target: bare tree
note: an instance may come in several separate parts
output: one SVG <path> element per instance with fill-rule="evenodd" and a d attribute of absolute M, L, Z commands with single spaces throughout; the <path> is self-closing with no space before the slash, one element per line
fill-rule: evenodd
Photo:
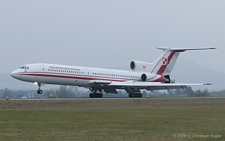
<path fill-rule="evenodd" d="M 3 99 L 4 98 L 8 96 L 9 98 L 13 98 L 13 95 L 10 89 L 6 88 L 7 89 L 4 89 Z"/>
<path fill-rule="evenodd" d="M 74 87 L 72 86 L 67 86 L 64 85 L 60 86 L 60 88 L 56 91 L 56 95 L 60 98 L 70 98 L 75 97 Z"/>

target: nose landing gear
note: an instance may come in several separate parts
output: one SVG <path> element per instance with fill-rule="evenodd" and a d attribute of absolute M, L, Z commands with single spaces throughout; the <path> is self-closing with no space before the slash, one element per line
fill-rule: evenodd
<path fill-rule="evenodd" d="M 39 89 L 37 91 L 38 94 L 42 94 L 43 91 Z"/>
<path fill-rule="evenodd" d="M 44 84 L 38 83 L 38 87 L 39 87 L 37 91 L 38 94 L 42 94 L 44 92 L 41 90 L 41 86 Z"/>

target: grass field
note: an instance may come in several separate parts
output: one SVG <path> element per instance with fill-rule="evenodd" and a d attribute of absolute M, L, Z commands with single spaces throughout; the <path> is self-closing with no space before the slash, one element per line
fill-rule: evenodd
<path fill-rule="evenodd" d="M 225 99 L 82 99 L 78 100 L 20 100 L 0 101 L 0 141 L 75 141 L 79 140 L 84 141 L 104 141 L 108 140 L 119 141 L 142 141 L 157 140 L 161 141 L 186 140 L 225 140 Z"/>

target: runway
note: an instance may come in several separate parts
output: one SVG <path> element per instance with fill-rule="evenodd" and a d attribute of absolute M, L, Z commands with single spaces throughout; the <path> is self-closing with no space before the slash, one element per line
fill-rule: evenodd
<path fill-rule="evenodd" d="M 44 98 L 28 99 L 30 98 L 26 99 L 8 99 L 11 100 L 30 100 L 28 101 L 36 100 L 34 101 L 43 100 L 49 101 L 53 100 L 54 101 L 61 100 L 59 101 L 66 100 L 64 101 L 69 100 L 110 100 L 108 99 L 113 100 L 123 99 L 138 100 L 149 99 L 153 100 L 166 99 L 224 99 L 225 97 L 154 97 L 144 98 L 146 97 L 140 98 L 133 98 L 119 97 L 121 98 L 117 97 L 116 98 L 114 97 L 96 98 L 82 97 L 79 97 L 75 98 Z M 6 100 L 4 99 L 0 99 L 1 100 Z"/>

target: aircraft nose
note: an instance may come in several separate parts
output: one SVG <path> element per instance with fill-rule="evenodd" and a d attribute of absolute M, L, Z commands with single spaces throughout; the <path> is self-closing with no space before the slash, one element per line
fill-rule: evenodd
<path fill-rule="evenodd" d="M 11 77 L 16 78 L 18 77 L 18 73 L 17 75 L 18 71 L 19 70 L 13 70 L 15 71 L 11 72 Z"/>
<path fill-rule="evenodd" d="M 15 79 L 15 71 L 11 72 L 11 77 L 14 77 Z"/>

